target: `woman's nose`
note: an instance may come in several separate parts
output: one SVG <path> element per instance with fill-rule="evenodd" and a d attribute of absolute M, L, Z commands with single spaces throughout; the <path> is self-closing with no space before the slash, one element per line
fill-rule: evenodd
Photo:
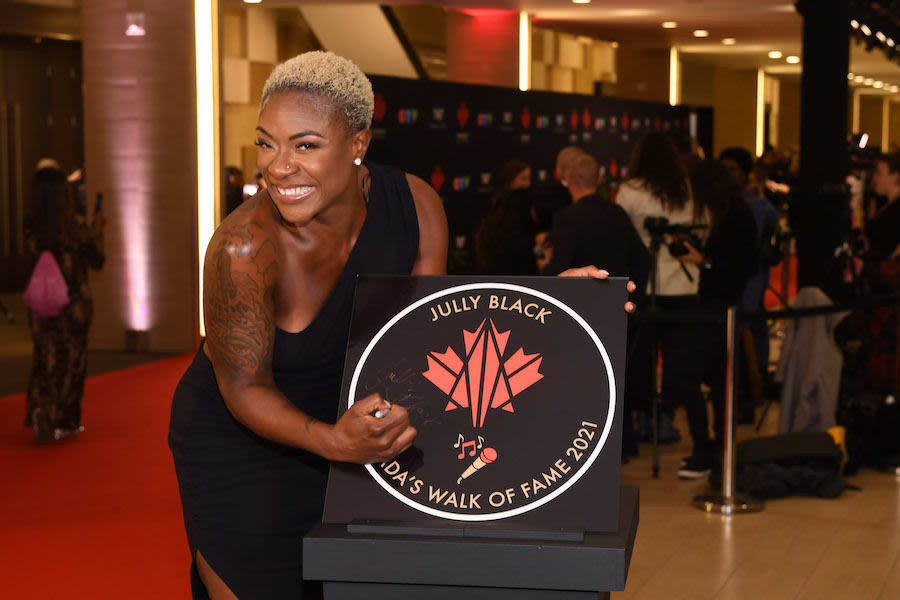
<path fill-rule="evenodd" d="M 299 170 L 299 166 L 294 161 L 289 153 L 281 153 L 273 160 L 272 169 L 281 175 L 288 175 L 293 174 Z"/>

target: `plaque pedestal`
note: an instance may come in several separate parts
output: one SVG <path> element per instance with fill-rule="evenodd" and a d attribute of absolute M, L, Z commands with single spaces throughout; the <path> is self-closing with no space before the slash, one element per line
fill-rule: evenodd
<path fill-rule="evenodd" d="M 376 524 L 323 524 L 313 528 L 303 541 L 304 579 L 324 581 L 325 600 L 394 600 L 398 598 L 414 598 L 418 600 L 552 600 L 608 598 L 610 591 L 624 590 L 638 523 L 639 494 L 637 487 L 623 486 L 621 490 L 618 532 L 613 534 L 585 532 L 581 541 L 569 534 L 570 539 L 555 540 L 544 532 L 535 532 L 534 539 L 529 539 L 526 532 L 516 532 L 514 538 L 480 537 L 470 528 L 458 527 L 465 533 L 443 536 L 394 523 L 381 528 Z"/>

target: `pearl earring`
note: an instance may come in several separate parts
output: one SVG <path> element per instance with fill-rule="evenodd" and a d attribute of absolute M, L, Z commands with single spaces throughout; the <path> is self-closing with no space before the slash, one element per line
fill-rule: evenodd
<path fill-rule="evenodd" d="M 356 166 L 360 166 L 362 162 L 361 158 L 355 158 L 353 162 Z"/>

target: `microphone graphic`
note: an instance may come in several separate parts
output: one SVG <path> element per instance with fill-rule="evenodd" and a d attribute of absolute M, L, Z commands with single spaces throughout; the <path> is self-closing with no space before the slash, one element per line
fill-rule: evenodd
<path fill-rule="evenodd" d="M 462 480 L 467 478 L 486 465 L 495 461 L 498 456 L 497 452 L 494 448 L 486 447 L 475 460 L 462 474 L 457 480 L 457 484 L 460 484 Z"/>

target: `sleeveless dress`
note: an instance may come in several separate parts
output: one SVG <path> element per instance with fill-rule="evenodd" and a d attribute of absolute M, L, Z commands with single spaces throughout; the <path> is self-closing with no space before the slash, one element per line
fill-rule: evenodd
<path fill-rule="evenodd" d="M 213 368 L 202 347 L 179 383 L 174 394 L 168 439 L 175 465 L 192 562 L 191 579 L 194 598 L 209 598 L 194 565 L 198 551 L 240 600 L 302 598 L 302 536 L 322 518 L 328 462 L 321 457 L 264 439 L 236 421 L 228 410 L 218 388 Z M 356 277 L 360 274 L 410 274 L 419 245 L 419 229 L 414 203 L 405 175 L 397 170 L 367 164 L 372 176 L 366 217 L 356 242 L 329 297 L 307 328 L 296 334 L 276 329 L 272 365 L 276 387 L 298 408 L 320 420 L 333 423 L 336 418 Z"/>

